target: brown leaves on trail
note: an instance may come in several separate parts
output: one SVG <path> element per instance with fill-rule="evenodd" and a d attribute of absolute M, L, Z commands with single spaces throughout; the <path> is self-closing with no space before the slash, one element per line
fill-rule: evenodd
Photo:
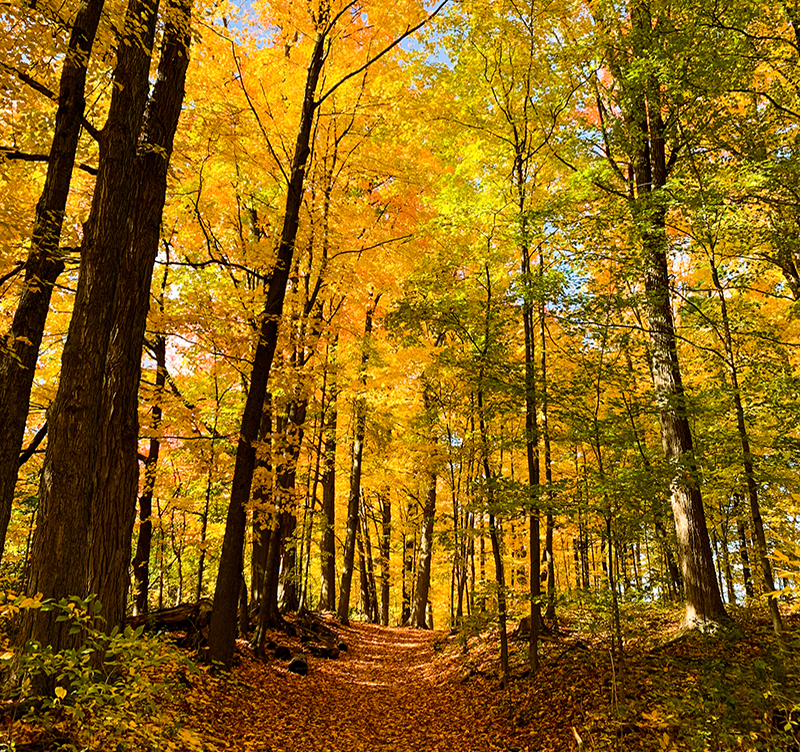
<path fill-rule="evenodd" d="M 211 749 L 264 752 L 490 752 L 494 750 L 542 750 L 548 748 L 531 744 L 531 729 L 516 727 L 510 720 L 510 706 L 495 680 L 478 677 L 465 684 L 459 681 L 460 659 L 438 657 L 433 650 L 433 641 L 444 639 L 441 633 L 357 624 L 337 630 L 350 648 L 335 661 L 309 657 L 309 675 L 303 678 L 290 673 L 285 662 L 273 659 L 263 664 L 245 650 L 229 678 L 218 678 L 205 674 L 198 678 L 186 702 L 187 726 L 201 733 Z"/>

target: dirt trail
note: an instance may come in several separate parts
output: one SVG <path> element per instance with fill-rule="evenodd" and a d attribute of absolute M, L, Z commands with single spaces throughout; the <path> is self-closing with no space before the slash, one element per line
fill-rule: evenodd
<path fill-rule="evenodd" d="M 503 706 L 497 686 L 481 680 L 458 682 L 459 658 L 454 653 L 444 657 L 433 650 L 433 641 L 443 635 L 424 631 L 355 624 L 349 628 L 336 627 L 350 649 L 337 660 L 309 658 L 309 674 L 304 677 L 290 673 L 285 662 L 273 660 L 264 665 L 246 654 L 228 681 L 204 682 L 191 696 L 191 716 L 202 719 L 206 737 L 220 749 L 249 750 L 256 752 L 480 752 L 492 750 L 531 750 L 529 732 L 519 731 L 520 739 L 510 727 L 507 706 Z"/>

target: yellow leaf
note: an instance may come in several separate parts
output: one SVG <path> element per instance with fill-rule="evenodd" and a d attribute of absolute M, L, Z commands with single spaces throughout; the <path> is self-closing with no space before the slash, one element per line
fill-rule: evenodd
<path fill-rule="evenodd" d="M 55 693 L 58 698 L 62 700 L 64 699 L 67 693 L 65 688 L 61 687 L 56 687 L 55 689 Z"/>

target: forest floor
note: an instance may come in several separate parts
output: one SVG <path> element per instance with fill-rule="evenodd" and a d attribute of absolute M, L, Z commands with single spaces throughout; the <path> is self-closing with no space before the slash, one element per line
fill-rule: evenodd
<path fill-rule="evenodd" d="M 795 735 L 800 729 L 800 620 L 789 616 L 784 640 L 774 638 L 765 615 L 742 609 L 734 611 L 734 625 L 713 635 L 694 634 L 670 641 L 678 625 L 679 612 L 641 605 L 623 608 L 624 655 L 610 652 L 607 620 L 598 609 L 572 607 L 540 647 L 541 668 L 534 678 L 527 669 L 527 639 L 511 640 L 511 680 L 507 689 L 501 687 L 498 671 L 498 640 L 490 622 L 473 623 L 462 635 L 356 623 L 344 627 L 325 615 L 290 621 L 289 632 L 271 632 L 272 648 L 266 661 L 257 660 L 244 640 L 238 643 L 232 671 L 223 673 L 195 663 L 171 647 L 163 663 L 152 662 L 152 681 L 167 689 L 146 712 L 131 689 L 134 713 L 127 733 L 118 728 L 111 747 L 86 727 L 87 719 L 102 720 L 99 708 L 77 715 L 78 706 L 69 707 L 73 690 L 51 710 L 49 730 L 33 717 L 0 724 L 0 752 L 37 752 L 50 749 L 203 752 L 528 752 L 609 750 L 655 752 L 800 751 Z M 275 643 L 307 661 L 308 675 L 291 673 L 288 660 L 274 657 Z M 344 642 L 347 647 L 334 659 L 315 656 L 314 641 L 328 645 Z M 145 726 L 153 730 L 152 741 L 144 747 L 133 739 Z M 66 718 L 83 718 L 83 728 L 68 732 Z M 114 683 L 108 685 L 111 699 L 127 690 Z"/>
<path fill-rule="evenodd" d="M 227 678 L 202 674 L 184 700 L 185 723 L 203 738 L 208 750 L 246 750 L 256 752 L 461 752 L 545 752 L 553 750 L 799 750 L 791 734 L 792 722 L 800 719 L 800 671 L 798 625 L 794 620 L 782 646 L 771 635 L 767 622 L 746 611 L 738 614 L 738 627 L 712 636 L 695 635 L 665 644 L 665 637 L 677 628 L 678 613 L 651 612 L 647 623 L 638 613 L 638 625 L 626 641 L 626 655 L 612 657 L 605 635 L 574 618 L 541 646 L 541 669 L 534 680 L 527 671 L 527 640 L 511 641 L 512 679 L 508 690 L 500 688 L 496 635 L 478 630 L 468 639 L 444 633 L 354 623 L 349 627 L 325 622 L 350 648 L 334 661 L 310 657 L 307 677 L 288 672 L 286 660 L 258 661 L 247 648 L 237 651 L 237 664 Z M 287 641 L 294 653 L 301 653 L 301 643 Z"/>

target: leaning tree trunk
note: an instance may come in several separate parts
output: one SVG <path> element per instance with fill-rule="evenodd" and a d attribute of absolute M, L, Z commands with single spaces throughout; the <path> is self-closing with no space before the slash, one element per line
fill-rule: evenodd
<path fill-rule="evenodd" d="M 167 185 L 167 172 L 184 96 L 186 74 L 189 60 L 191 0 L 171 0 L 166 7 L 166 27 L 153 95 L 147 109 L 144 137 L 138 148 L 135 169 L 135 190 L 130 217 L 131 234 L 119 274 L 125 293 L 118 296 L 107 359 L 101 416 L 101 436 L 97 459 L 97 482 L 92 509 L 89 560 L 89 592 L 95 593 L 102 604 L 108 630 L 120 624 L 125 614 L 132 536 L 139 480 L 138 457 L 138 393 L 141 374 L 141 357 L 148 312 L 153 269 L 158 250 Z M 164 340 L 160 336 L 159 345 L 164 349 Z"/>
<path fill-rule="evenodd" d="M 117 281 L 130 228 L 131 185 L 135 174 L 136 148 L 149 87 L 148 76 L 156 16 L 156 0 L 130 0 L 118 57 L 108 118 L 101 134 L 98 177 L 83 240 L 77 292 L 64 350 L 57 394 L 48 412 L 48 443 L 40 485 L 39 521 L 33 541 L 30 592 L 57 599 L 71 595 L 88 596 L 89 564 L 88 548 L 96 477 L 96 459 L 102 434 L 100 420 L 104 373 L 117 293 Z M 58 649 L 70 642 L 68 623 L 55 621 L 56 613 L 39 611 L 28 614 L 21 635 L 23 640 L 32 638 Z"/>
<path fill-rule="evenodd" d="M 315 95 L 325 56 L 327 34 L 320 29 L 317 35 L 308 69 L 299 130 L 293 157 L 278 255 L 269 285 L 239 436 L 231 494 L 214 597 L 214 606 L 209 632 L 209 659 L 230 667 L 233 657 L 237 627 L 236 620 L 246 523 L 246 505 L 249 498 L 255 461 L 255 442 L 258 432 L 266 389 L 277 343 L 278 331 L 299 223 L 299 216 L 303 196 L 306 168 L 310 153 L 311 132 L 316 108 Z"/>
<path fill-rule="evenodd" d="M 783 628 L 770 561 L 761 511 L 755 472 L 739 382 L 739 375 L 733 343 L 725 293 L 720 280 L 713 256 L 710 260 L 712 279 L 720 300 L 723 336 L 728 369 L 730 377 L 742 455 L 743 466 L 758 557 L 761 569 L 763 593 L 768 601 L 773 627 L 776 634 L 782 634 Z"/>
<path fill-rule="evenodd" d="M 0 441 L 0 558 L 3 551 L 11 511 L 33 380 L 54 283 L 65 267 L 58 247 L 85 105 L 85 78 L 104 0 L 89 0 L 79 7 L 72 30 L 61 75 L 55 124 L 43 191 L 37 205 L 23 288 L 10 330 L 0 345 Z"/>

